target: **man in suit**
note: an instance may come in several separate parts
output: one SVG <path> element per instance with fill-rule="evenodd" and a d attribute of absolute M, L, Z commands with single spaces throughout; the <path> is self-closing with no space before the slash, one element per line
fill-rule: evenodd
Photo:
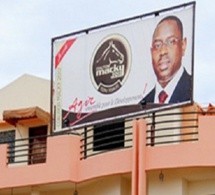
<path fill-rule="evenodd" d="M 186 69 L 182 65 L 182 58 L 185 53 L 187 43 L 187 39 L 183 37 L 183 26 L 181 20 L 175 16 L 167 16 L 160 21 L 155 29 L 152 39 L 152 45 L 151 49 L 152 63 L 153 67 L 157 80 L 155 86 L 140 102 L 153 103 L 174 103 L 188 101 L 191 99 L 191 92 L 192 94 L 191 85 L 191 76 L 187 73 Z"/>

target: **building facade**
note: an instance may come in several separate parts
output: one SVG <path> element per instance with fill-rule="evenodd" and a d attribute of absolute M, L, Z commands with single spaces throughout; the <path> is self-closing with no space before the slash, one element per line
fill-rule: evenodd
<path fill-rule="evenodd" d="M 80 129 L 73 129 L 57 134 L 52 132 L 50 128 L 50 81 L 28 75 L 24 75 L 0 90 L 0 111 L 1 115 L 0 126 L 0 194 L 5 195 L 17 194 L 28 195 L 68 195 L 73 194 L 88 195 L 158 195 L 163 194 L 170 195 L 192 195 L 215 194 L 215 157 L 213 153 L 215 149 L 214 139 L 215 135 L 215 124 L 214 107 L 210 105 L 203 109 L 197 104 L 190 105 L 126 119 L 120 121 L 114 120 L 108 123 L 85 127 Z"/>

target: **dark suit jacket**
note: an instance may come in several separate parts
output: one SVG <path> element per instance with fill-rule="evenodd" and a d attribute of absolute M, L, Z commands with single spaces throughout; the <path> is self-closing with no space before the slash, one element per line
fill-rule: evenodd
<path fill-rule="evenodd" d="M 187 73 L 188 72 L 184 69 L 183 73 L 175 88 L 171 97 L 169 103 L 175 103 L 187 101 L 191 100 L 192 95 L 191 76 Z M 143 101 L 147 103 L 154 103 L 155 95 L 155 88 L 154 88 L 140 101 Z"/>

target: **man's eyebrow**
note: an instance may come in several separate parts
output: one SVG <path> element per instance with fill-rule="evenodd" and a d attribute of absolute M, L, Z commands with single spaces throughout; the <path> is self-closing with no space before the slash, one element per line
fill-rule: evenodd
<path fill-rule="evenodd" d="M 159 38 L 153 38 L 152 42 L 153 41 L 154 42 L 159 41 L 163 41 L 163 39 Z M 175 35 L 171 35 L 167 37 L 166 37 L 164 41 L 170 38 L 176 38 L 176 36 Z"/>
<path fill-rule="evenodd" d="M 154 38 L 153 37 L 152 42 L 161 41 L 163 40 L 160 38 Z"/>

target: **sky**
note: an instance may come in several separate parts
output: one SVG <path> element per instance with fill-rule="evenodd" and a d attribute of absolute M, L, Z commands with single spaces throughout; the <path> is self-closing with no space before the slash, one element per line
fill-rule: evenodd
<path fill-rule="evenodd" d="M 0 35 L 1 39 L 0 44 L 0 89 L 7 85 L 24 74 L 29 74 L 50 80 L 51 70 L 51 38 L 107 23 L 148 13 L 162 9 L 190 2 L 181 0 L 90 0 L 0 0 Z M 215 42 L 214 34 L 215 26 L 215 5 L 214 0 L 196 0 L 195 36 L 194 73 L 194 101 L 205 106 L 209 103 L 215 104 L 215 86 L 215 66 L 214 62 Z"/>

